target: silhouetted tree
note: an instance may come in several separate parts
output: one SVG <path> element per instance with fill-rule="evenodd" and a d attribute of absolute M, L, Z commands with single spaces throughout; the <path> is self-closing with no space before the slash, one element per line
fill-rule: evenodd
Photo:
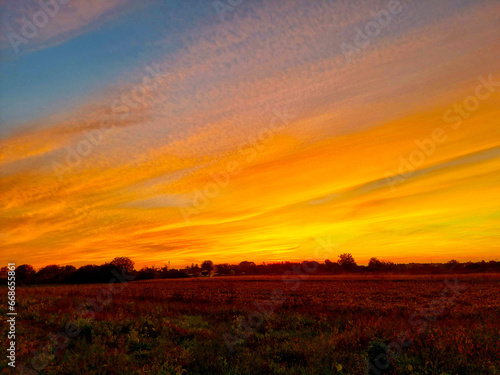
<path fill-rule="evenodd" d="M 448 271 L 455 271 L 460 268 L 461 264 L 456 260 L 453 259 L 449 261 L 445 264 L 445 269 Z"/>
<path fill-rule="evenodd" d="M 35 282 L 42 284 L 64 283 L 71 282 L 72 276 L 75 273 L 76 269 L 75 267 L 70 265 L 67 266 L 49 265 L 42 268 L 38 271 L 34 277 Z"/>
<path fill-rule="evenodd" d="M 382 260 L 381 262 L 378 258 L 375 257 L 372 257 L 369 262 L 368 267 L 375 269 L 377 269 L 381 268 L 382 264 Z"/>
<path fill-rule="evenodd" d="M 372 257 L 369 262 L 368 266 L 368 270 L 371 271 L 393 271 L 397 270 L 397 267 L 393 262 L 381 260 L 375 257 Z"/>
<path fill-rule="evenodd" d="M 181 270 L 173 269 L 169 269 L 165 274 L 164 278 L 184 278 L 188 277 L 188 275 L 185 271 Z"/>
<path fill-rule="evenodd" d="M 53 283 L 56 279 L 59 272 L 59 266 L 55 265 L 48 265 L 38 270 L 38 271 L 35 276 L 36 282 L 40 284 Z"/>
<path fill-rule="evenodd" d="M 196 266 L 193 262 L 191 265 L 191 266 L 186 267 L 186 272 L 189 274 L 196 276 L 198 276 L 201 270 L 197 263 Z"/>
<path fill-rule="evenodd" d="M 109 282 L 113 277 L 112 271 L 116 269 L 116 267 L 109 263 L 100 266 L 96 265 L 89 265 L 83 266 L 78 269 L 71 275 L 70 280 L 71 283 L 105 283 Z"/>
<path fill-rule="evenodd" d="M 16 268 L 16 281 L 20 284 L 29 284 L 33 282 L 35 277 L 36 273 L 35 269 L 30 265 L 26 264 L 23 264 Z"/>
<path fill-rule="evenodd" d="M 112 265 L 120 270 L 124 269 L 127 271 L 126 272 L 130 273 L 134 271 L 135 262 L 133 261 L 128 257 L 116 257 L 111 261 L 111 265 Z"/>
<path fill-rule="evenodd" d="M 324 265 L 324 271 L 327 273 L 336 273 L 338 272 L 340 267 L 338 263 L 330 261 L 329 259 L 326 259 Z"/>
<path fill-rule="evenodd" d="M 202 263 L 201 268 L 201 270 L 205 271 L 210 272 L 214 269 L 214 265 L 212 261 L 210 260 L 206 260 Z"/>
<path fill-rule="evenodd" d="M 145 266 L 138 272 L 137 279 L 139 280 L 152 279 L 159 278 L 161 274 L 161 270 L 160 269 L 153 266 L 149 267 Z"/>
<path fill-rule="evenodd" d="M 168 274 L 169 269 L 168 265 L 163 266 L 159 271 L 160 273 L 160 277 L 162 278 L 166 278 Z"/>
<path fill-rule="evenodd" d="M 83 266 L 78 269 L 70 265 L 65 266 L 49 265 L 42 268 L 36 272 L 31 265 L 22 265 L 16 268 L 16 278 L 19 284 L 37 283 L 42 284 L 65 283 L 107 283 L 114 278 L 113 271 L 119 269 L 125 268 L 128 273 L 136 273 L 139 279 L 166 278 L 180 278 L 199 275 L 208 276 L 215 268 L 220 275 L 254 275 L 258 274 L 275 275 L 281 275 L 290 270 L 305 270 L 309 273 L 321 274 L 327 273 L 331 274 L 341 271 L 374 271 L 419 274 L 436 274 L 448 272 L 458 273 L 489 272 L 500 272 L 500 261 L 487 261 L 460 263 L 455 260 L 444 263 L 420 263 L 398 264 L 372 257 L 367 267 L 357 265 L 352 255 L 348 253 L 340 254 L 337 262 L 332 262 L 327 259 L 322 265 L 314 261 L 298 263 L 286 261 L 257 265 L 250 261 L 244 261 L 236 265 L 225 263 L 214 265 L 212 261 L 204 261 L 201 269 L 196 263 L 182 270 L 170 269 L 166 264 L 163 268 L 153 267 L 143 267 L 137 274 L 134 270 L 134 262 L 126 257 L 115 258 L 112 262 L 101 265 L 89 265 Z M 0 269 L 0 282 L 5 283 L 7 276 L 7 266 Z"/>
<path fill-rule="evenodd" d="M 76 271 L 76 267 L 75 267 L 71 265 L 67 265 L 63 267 L 60 267 L 60 272 L 62 276 L 59 282 L 63 283 L 67 283 L 71 281 L 72 276 Z"/>
<path fill-rule="evenodd" d="M 6 266 L 0 268 L 0 281 L 2 284 L 3 285 L 7 284 L 8 274 L 9 268 Z"/>
<path fill-rule="evenodd" d="M 345 254 L 340 254 L 339 257 L 338 263 L 340 267 L 344 270 L 352 271 L 352 270 L 356 269 L 357 265 L 353 257 L 350 253 L 343 253 Z"/>
<path fill-rule="evenodd" d="M 239 273 L 249 275 L 254 275 L 256 272 L 257 268 L 255 263 L 250 261 L 243 261 L 238 265 L 238 269 Z"/>
<path fill-rule="evenodd" d="M 216 272 L 220 274 L 221 275 L 229 275 L 231 271 L 232 266 L 231 265 L 227 263 L 222 263 L 224 264 L 219 264 L 215 265 Z"/>

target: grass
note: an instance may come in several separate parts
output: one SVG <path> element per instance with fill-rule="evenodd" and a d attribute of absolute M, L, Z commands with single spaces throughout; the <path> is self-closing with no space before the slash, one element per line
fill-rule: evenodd
<path fill-rule="evenodd" d="M 105 284 L 21 287 L 17 291 L 17 363 L 28 367 L 33 357 L 44 363 L 41 374 L 342 374 L 364 374 L 368 363 L 382 365 L 371 369 L 369 373 L 391 374 L 500 374 L 498 343 L 500 339 L 500 275 L 477 275 L 457 276 L 460 289 L 454 294 L 445 283 L 444 279 L 453 280 L 455 276 L 413 276 L 359 277 L 349 276 L 309 277 L 304 280 L 286 283 L 279 277 L 231 277 L 130 282 L 98 312 L 87 314 L 78 312 L 109 287 Z M 80 332 L 59 347 L 50 344 L 49 335 L 64 332 L 67 322 L 73 322 Z M 443 305 L 437 305 L 444 291 L 453 298 Z M 11 369 L 2 363 L 1 373 L 12 373 Z M 1 315 L 6 313 L 5 305 L 0 310 Z"/>

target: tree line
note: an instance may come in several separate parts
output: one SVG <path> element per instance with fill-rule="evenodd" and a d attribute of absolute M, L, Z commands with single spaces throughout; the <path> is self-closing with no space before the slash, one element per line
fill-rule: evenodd
<path fill-rule="evenodd" d="M 420 263 L 398 264 L 372 257 L 367 266 L 358 265 L 350 253 L 340 254 L 337 261 L 333 262 L 328 259 L 323 262 L 310 261 L 296 262 L 289 261 L 257 264 L 250 261 L 244 261 L 237 264 L 222 263 L 216 264 L 209 260 L 203 261 L 201 265 L 193 264 L 182 269 L 171 268 L 167 265 L 162 267 L 150 266 L 136 270 L 134 261 L 127 257 L 117 257 L 110 262 L 102 265 L 86 265 L 78 268 L 71 266 L 48 265 L 36 271 L 33 266 L 26 264 L 16 267 L 16 282 L 21 285 L 32 284 L 71 284 L 108 283 L 114 270 L 136 276 L 135 280 L 197 277 L 260 275 L 282 275 L 286 272 L 302 266 L 306 262 L 308 269 L 315 269 L 314 274 L 323 275 L 350 273 L 363 273 L 367 274 L 380 273 L 405 274 L 434 274 L 457 273 L 491 273 L 500 272 L 500 261 L 487 261 L 461 263 L 455 260 L 444 263 Z M 3 267 L 0 273 L 2 283 L 6 282 L 7 268 Z"/>

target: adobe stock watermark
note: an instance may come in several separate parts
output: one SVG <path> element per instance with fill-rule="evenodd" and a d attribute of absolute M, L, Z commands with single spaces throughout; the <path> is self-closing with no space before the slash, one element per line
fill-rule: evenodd
<path fill-rule="evenodd" d="M 256 308 L 247 317 L 239 316 L 236 319 L 236 328 L 234 334 L 227 332 L 223 333 L 223 338 L 229 350 L 233 353 L 236 345 L 241 344 L 253 334 L 275 311 L 280 306 L 287 300 L 282 289 L 274 289 L 271 293 L 270 298 L 254 300 L 253 304 Z M 306 280 L 319 269 L 319 264 L 316 259 L 324 258 L 324 254 L 320 256 L 320 251 L 324 251 L 327 255 L 332 255 L 339 245 L 333 242 L 330 235 L 327 239 L 321 238 L 314 238 L 317 243 L 314 252 L 314 257 L 312 261 L 304 261 L 299 264 L 294 264 L 290 270 L 285 271 L 282 275 L 282 279 L 285 289 L 295 292 L 300 288 L 302 281 Z"/>
<path fill-rule="evenodd" d="M 393 192 L 396 185 L 403 182 L 414 174 L 418 167 L 422 165 L 426 159 L 434 154 L 438 145 L 445 143 L 449 136 L 442 127 L 437 127 L 432 130 L 430 137 L 422 140 L 416 139 L 414 142 L 417 147 L 406 157 L 399 155 L 399 159 L 400 163 L 396 172 L 386 172 L 385 175 L 387 186 L 388 184 Z M 462 125 L 464 120 L 469 118 L 473 113 L 479 109 L 481 102 L 489 99 L 500 85 L 500 81 L 494 81 L 492 73 L 486 78 L 478 76 L 479 83 L 476 87 L 473 94 L 466 97 L 462 102 L 454 103 L 452 107 L 444 112 L 443 117 L 444 122 L 452 125 L 452 130 L 458 130 Z"/>
<path fill-rule="evenodd" d="M 132 109 L 146 108 L 149 105 L 156 102 L 153 93 L 158 87 L 159 82 L 162 82 L 168 75 L 158 63 L 154 68 L 150 66 L 145 67 L 147 74 L 143 76 L 141 84 L 135 86 L 112 102 L 110 108 L 112 114 L 103 116 L 100 120 L 100 126 L 89 131 L 85 130 L 81 132 L 82 138 L 74 147 L 70 146 L 65 146 L 66 153 L 63 161 L 52 161 L 52 168 L 57 177 L 61 181 L 64 175 L 72 169 L 80 165 L 85 157 L 87 157 L 93 152 L 95 148 L 101 145 L 106 136 L 116 128 L 117 121 L 123 121 L 132 113 Z"/>
<path fill-rule="evenodd" d="M 366 358 L 364 359 L 365 365 L 365 375 L 379 375 L 385 372 L 391 365 L 391 359 L 396 359 L 402 352 L 404 348 L 408 348 L 413 342 L 416 337 L 426 331 L 430 323 L 436 321 L 438 317 L 442 315 L 445 310 L 454 304 L 456 300 L 466 288 L 464 285 L 458 285 L 458 279 L 455 278 L 453 283 L 448 280 L 444 281 L 446 287 L 442 292 L 440 298 L 433 299 L 428 307 L 414 312 L 409 318 L 408 322 L 412 327 L 419 328 L 414 336 L 408 331 L 403 331 L 398 334 L 398 338 L 387 345 L 382 344 L 384 352 L 379 354 L 370 360 Z"/>
<path fill-rule="evenodd" d="M 481 102 L 489 99 L 500 85 L 500 81 L 493 81 L 493 74 L 489 74 L 487 78 L 480 76 L 477 78 L 480 82 L 476 87 L 473 94 L 468 96 L 460 103 L 454 103 L 452 107 L 443 113 L 443 119 L 446 123 L 451 124 L 453 129 L 456 130 L 460 128 L 464 120 L 469 118 L 472 114 L 474 112 L 478 110 Z"/>
<path fill-rule="evenodd" d="M 273 139 L 276 133 L 283 131 L 288 123 L 295 118 L 295 115 L 290 115 L 285 107 L 281 113 L 276 110 L 272 112 L 276 115 L 271 119 L 269 126 L 261 129 L 256 137 L 249 137 L 247 141 L 238 147 L 238 154 L 246 158 L 243 164 L 236 160 L 232 160 L 227 162 L 224 170 L 217 173 L 210 173 L 211 181 L 207 182 L 202 189 L 195 189 L 192 198 L 192 205 L 185 207 L 179 207 L 180 212 L 187 224 L 191 223 L 191 217 L 198 214 L 210 204 L 210 202 L 217 198 L 223 189 L 228 186 L 232 178 L 241 173 L 244 164 L 249 163 L 256 158 L 259 152 L 263 150 L 267 143 Z"/>
<path fill-rule="evenodd" d="M 43 371 L 54 358 L 68 347 L 71 338 L 75 338 L 82 332 L 76 321 L 69 321 L 64 325 L 64 330 L 56 334 L 50 333 L 47 337 L 47 341 L 40 351 L 31 351 L 35 355 L 31 358 L 30 363 L 32 368 L 22 365 L 17 368 L 18 373 L 24 375 L 36 375 Z M 95 319 L 95 313 L 101 311 L 111 303 L 114 295 L 121 293 L 129 281 L 135 279 L 135 276 L 126 274 L 126 270 L 123 268 L 121 276 L 115 269 L 111 272 L 114 277 L 110 281 L 107 287 L 100 289 L 95 298 L 89 298 L 77 307 L 77 316 L 90 322 Z"/>
<path fill-rule="evenodd" d="M 276 309 L 284 303 L 287 299 L 282 289 L 274 289 L 269 299 L 261 299 L 252 301 L 255 308 L 247 317 L 239 316 L 236 319 L 236 324 L 235 335 L 228 332 L 223 333 L 223 338 L 229 350 L 233 353 L 236 345 L 241 344 L 252 335 L 255 334 L 255 330 L 264 324 L 265 320 L 269 318 L 274 313 Z M 300 264 L 293 264 L 292 269 L 284 272 L 282 276 L 282 280 L 284 284 L 284 289 L 288 289 L 291 291 L 296 291 L 300 288 L 302 281 L 306 280 L 318 269 L 319 265 L 317 261 L 304 261 Z"/>
<path fill-rule="evenodd" d="M 222 0 L 217 0 L 212 2 L 212 4 L 221 22 L 225 21 L 224 20 L 224 14 L 228 13 L 229 12 L 234 12 L 237 7 L 243 3 L 243 0 L 228 0 L 220 1 Z"/>
<path fill-rule="evenodd" d="M 377 37 L 391 22 L 394 16 L 399 15 L 404 10 L 400 0 L 389 0 L 387 4 L 386 8 L 378 11 L 371 11 L 370 14 L 373 18 L 365 24 L 363 29 L 357 27 L 353 28 L 356 33 L 351 43 L 342 42 L 340 46 L 343 54 L 349 64 L 352 60 L 352 55 L 360 54 L 364 48 L 370 45 L 372 39 Z"/>
<path fill-rule="evenodd" d="M 47 26 L 52 19 L 59 13 L 61 5 L 67 5 L 72 0 L 36 0 L 34 1 L 40 9 L 31 15 L 31 20 L 24 16 L 21 19 L 19 32 L 11 31 L 7 32 L 7 37 L 16 55 L 20 52 L 20 46 L 27 44 L 34 38 L 39 35 L 41 29 Z M 9 30 L 13 30 L 11 26 Z"/>
<path fill-rule="evenodd" d="M 313 239 L 317 242 L 317 244 L 314 249 L 314 255 L 313 259 L 319 261 L 329 259 L 333 255 L 337 253 L 340 247 L 340 243 L 332 241 L 332 236 L 328 234 L 328 237 L 317 237 Z M 320 255 L 320 251 L 322 252 Z"/>

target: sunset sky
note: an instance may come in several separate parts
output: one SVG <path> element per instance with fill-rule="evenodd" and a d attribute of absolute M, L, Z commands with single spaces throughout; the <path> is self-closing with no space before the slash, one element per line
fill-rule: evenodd
<path fill-rule="evenodd" d="M 37 268 L 49 264 L 101 264 L 119 256 L 130 256 L 139 268 L 151 264 L 179 267 L 209 259 L 218 262 L 302 260 L 335 261 L 340 253 L 351 252 L 359 264 L 366 264 L 371 256 L 396 262 L 423 262 L 500 260 L 500 2 L 496 0 L 404 0 L 398 1 L 228 0 L 99 0 L 45 1 L 47 8 L 32 0 L 3 0 L 1 6 L 0 65 L 0 187 L 2 214 L 0 221 L 0 262 L 30 263 Z"/>

